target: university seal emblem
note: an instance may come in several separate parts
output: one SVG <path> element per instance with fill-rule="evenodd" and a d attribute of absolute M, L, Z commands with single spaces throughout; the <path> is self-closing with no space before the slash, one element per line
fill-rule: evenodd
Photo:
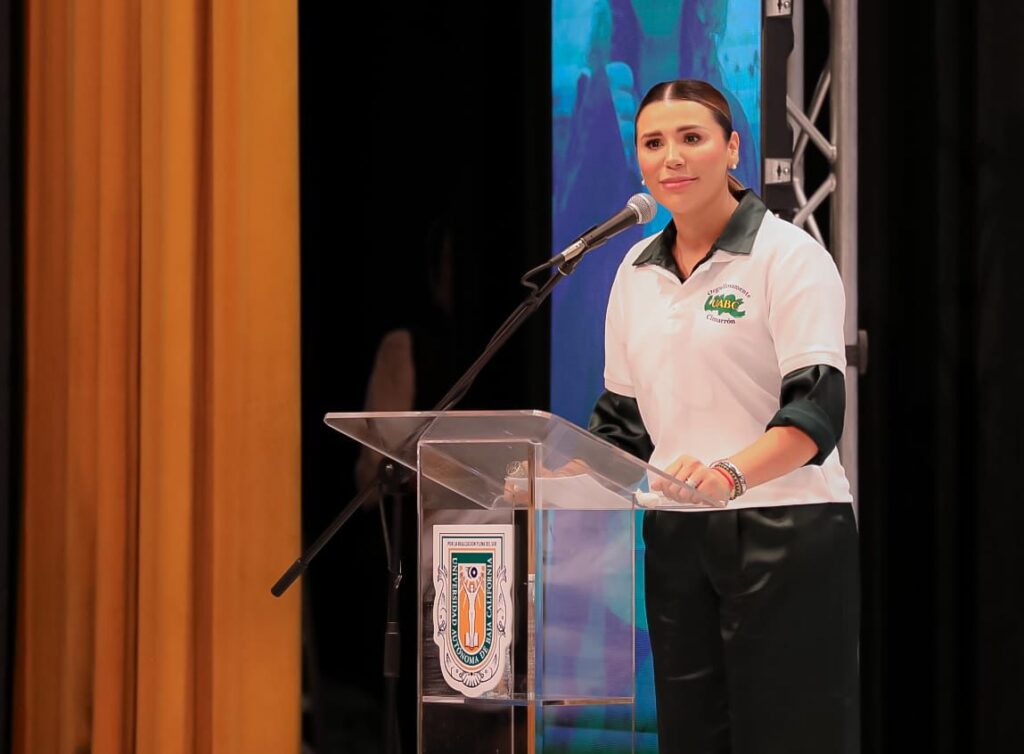
<path fill-rule="evenodd" d="M 433 527 L 433 569 L 435 588 L 435 599 L 433 612 L 434 640 L 438 647 L 442 673 L 448 685 L 467 696 L 476 697 L 494 689 L 501 681 L 505 670 L 513 623 L 511 592 L 513 557 L 513 527 L 502 525 L 438 525 Z"/>

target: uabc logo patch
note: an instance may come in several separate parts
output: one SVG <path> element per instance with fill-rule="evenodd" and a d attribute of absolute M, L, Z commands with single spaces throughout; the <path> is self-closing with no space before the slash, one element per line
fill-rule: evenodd
<path fill-rule="evenodd" d="M 733 324 L 739 319 L 745 317 L 747 313 L 743 306 L 750 297 L 749 292 L 739 286 L 731 284 L 725 284 L 709 291 L 703 307 L 709 320 L 722 323 Z"/>

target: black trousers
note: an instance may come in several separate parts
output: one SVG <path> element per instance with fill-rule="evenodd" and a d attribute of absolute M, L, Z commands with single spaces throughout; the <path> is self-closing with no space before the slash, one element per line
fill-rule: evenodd
<path fill-rule="evenodd" d="M 858 669 L 859 607 L 858 543 L 854 515 L 850 504 L 814 504 L 700 513 L 649 511 L 644 516 L 646 606 L 654 663 L 659 749 L 664 754 L 854 754 L 859 751 L 859 692 Z"/>

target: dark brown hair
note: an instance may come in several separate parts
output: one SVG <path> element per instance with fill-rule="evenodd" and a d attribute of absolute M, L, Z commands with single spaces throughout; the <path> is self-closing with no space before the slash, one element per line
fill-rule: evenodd
<path fill-rule="evenodd" d="M 732 125 L 731 110 L 726 99 L 718 89 L 704 81 L 693 79 L 678 79 L 658 83 L 647 92 L 638 107 L 634 123 L 635 129 L 641 112 L 649 105 L 655 102 L 674 101 L 693 101 L 705 106 L 722 129 L 727 143 L 734 130 Z M 730 192 L 736 195 L 744 190 L 743 184 L 730 173 L 727 177 Z"/>

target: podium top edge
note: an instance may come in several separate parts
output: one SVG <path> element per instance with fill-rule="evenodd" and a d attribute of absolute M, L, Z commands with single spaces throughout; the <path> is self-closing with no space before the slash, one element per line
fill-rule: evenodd
<path fill-rule="evenodd" d="M 324 417 L 324 421 L 335 419 L 380 418 L 433 418 L 447 416 L 463 418 L 506 417 L 534 417 L 547 420 L 556 419 L 567 422 L 564 418 L 546 411 L 534 409 L 522 410 L 461 410 L 439 411 L 408 411 L 390 412 L 386 411 L 374 412 L 328 412 Z"/>

